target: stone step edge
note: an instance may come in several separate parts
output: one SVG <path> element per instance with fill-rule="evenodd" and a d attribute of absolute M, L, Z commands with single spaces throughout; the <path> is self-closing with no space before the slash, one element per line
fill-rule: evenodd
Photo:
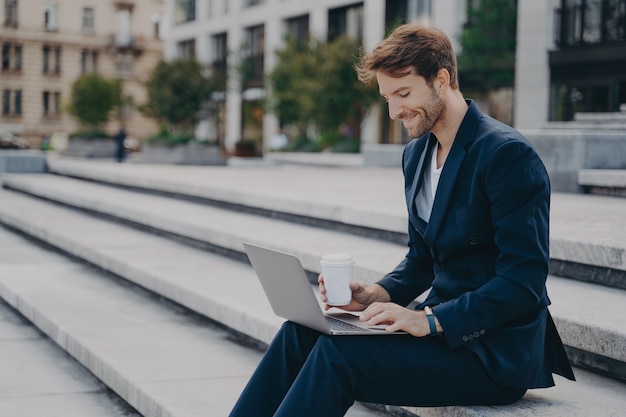
<path fill-rule="evenodd" d="M 579 258 L 575 260 L 567 259 L 567 254 L 581 254 L 581 243 L 551 237 L 551 251 L 550 274 L 586 282 L 622 289 L 626 289 L 626 270 L 620 268 L 626 265 L 614 262 L 610 265 L 601 265 L 601 259 L 615 259 L 615 253 L 620 252 L 619 248 L 614 248 L 593 244 L 589 244 L 589 251 L 595 255 L 587 260 Z M 143 216 L 137 214 L 132 219 L 127 209 L 119 210 L 115 212 L 107 211 L 106 207 L 96 202 L 89 204 L 83 199 L 79 202 L 53 191 L 40 188 L 34 182 L 19 176 L 8 176 L 2 179 L 5 188 L 23 193 L 95 214 L 101 215 L 113 219 L 118 219 L 130 225 L 159 234 L 167 233 L 185 240 L 192 245 L 207 245 L 220 252 L 220 246 L 207 241 L 192 237 L 171 228 L 167 230 L 162 226 L 154 226 L 166 224 L 173 227 L 179 222 L 175 219 L 170 219 L 166 222 L 146 222 Z M 238 240 L 223 248 L 232 256 L 239 257 L 244 256 Z M 381 239 L 381 234 L 377 232 L 373 236 L 362 228 L 359 233 L 352 233 L 357 236 L 386 241 L 390 239 Z M 275 215 L 268 215 L 266 217 L 315 226 L 294 218 L 281 218 Z M 351 233 L 343 227 L 332 227 L 327 229 L 337 232 Z M 381 272 L 364 271 L 366 276 L 375 276 Z M 603 252 L 607 254 L 604 258 L 597 255 Z M 157 193 L 167 198 L 173 195 Z M 245 210 L 245 214 L 260 214 Z M 306 262 L 307 266 L 315 264 L 317 262 Z M 229 208 L 218 204 L 217 208 Z M 105 184 L 115 188 L 116 184 Z M 406 238 L 401 244 L 406 245 Z M 320 271 L 313 269 L 314 273 Z"/>
<path fill-rule="evenodd" d="M 247 212 L 251 214 L 261 215 L 322 228 L 327 228 L 364 237 L 374 238 L 404 245 L 407 241 L 406 218 L 401 216 L 385 215 L 367 212 L 368 221 L 347 223 L 346 219 L 351 218 L 349 209 L 339 210 L 335 207 L 332 211 L 321 202 L 314 203 L 318 206 L 326 208 L 312 212 L 327 213 L 338 213 L 335 218 L 324 218 L 301 212 L 285 210 L 285 202 L 272 199 L 257 199 L 258 206 L 252 206 L 246 203 L 245 194 L 240 195 L 235 191 L 224 192 L 219 190 L 212 193 L 210 188 L 202 191 L 202 195 L 195 194 L 182 190 L 179 184 L 167 184 L 142 181 L 129 177 L 116 176 L 103 178 L 96 172 L 87 172 L 82 169 L 66 165 L 62 162 L 51 159 L 49 163 L 51 173 L 80 180 L 90 181 L 114 187 L 124 188 L 168 197 L 184 199 L 218 207 L 234 209 Z M 626 261 L 608 264 L 603 263 L 604 258 L 610 259 L 614 253 L 623 251 L 623 248 L 600 245 L 594 245 L 593 253 L 608 253 L 603 257 L 581 255 L 579 242 L 560 239 L 554 235 L 551 239 L 551 255 L 554 260 L 562 262 L 574 262 L 586 265 L 592 268 L 598 268 L 594 275 L 600 277 L 623 277 L 625 280 L 600 278 L 600 284 L 612 286 L 615 282 L 626 281 Z M 557 267 L 561 272 L 568 271 L 565 277 L 584 281 L 588 280 L 584 272 L 576 269 Z M 573 252 L 583 256 L 574 260 L 567 258 Z M 626 283 L 620 283 L 618 288 L 626 289 Z M 356 213 L 356 218 L 362 218 L 361 213 Z M 200 193 L 201 190 L 194 188 L 193 192 Z"/>
<path fill-rule="evenodd" d="M 133 382 L 120 371 L 100 357 L 91 349 L 72 336 L 71 329 L 65 329 L 41 313 L 36 307 L 4 285 L 0 283 L 0 295 L 7 303 L 30 321 L 69 354 L 98 377 L 103 383 L 117 392 L 125 392 L 129 393 L 125 399 L 140 412 L 147 416 L 176 417 L 175 413 L 168 410 L 154 398 L 135 386 Z M 382 406 L 370 404 L 374 409 L 383 410 L 397 417 L 440 417 L 444 415 L 453 415 L 457 417 L 494 417 L 503 413 L 520 417 L 541 415 L 547 415 L 555 416 L 553 407 L 560 402 L 550 398 L 551 390 L 532 390 L 521 400 L 511 406 L 485 407 L 446 407 L 438 408 L 426 407 L 422 408 L 394 406 Z M 584 384 L 591 391 L 598 389 L 594 383 L 579 375 L 576 384 Z M 563 384 L 571 384 L 567 380 Z M 549 414 L 543 414 L 543 410 Z"/>
<path fill-rule="evenodd" d="M 90 248 L 82 247 L 69 239 L 42 229 L 33 228 L 26 221 L 4 217 L 0 214 L 0 220 L 17 230 L 27 234 L 73 256 L 81 258 L 99 268 L 109 271 L 149 290 L 153 291 L 186 307 L 219 322 L 232 329 L 264 343 L 269 343 L 278 328 L 276 324 L 261 323 L 256 316 L 249 315 L 222 303 L 216 299 L 207 299 L 188 290 L 179 288 L 173 283 L 156 276 L 149 276 L 131 265 L 125 265 L 113 257 L 110 257 Z M 586 360 L 580 364 L 594 370 L 597 364 L 601 364 L 600 371 L 604 371 L 606 361 L 613 361 L 619 364 L 625 358 L 606 356 L 607 352 L 597 350 L 575 344 L 583 339 L 571 336 L 572 344 L 578 351 L 588 353 L 584 356 L 576 355 Z M 572 322 L 565 317 L 561 317 L 557 315 L 554 320 L 560 328 L 565 326 L 569 329 L 584 329 L 586 334 L 592 334 L 591 340 L 612 340 L 624 337 L 610 331 L 583 323 Z M 626 371 L 623 366 L 618 369 L 623 370 L 624 374 L 620 373 L 614 377 L 626 379 Z M 564 339 L 568 339 L 568 334 L 562 334 Z M 255 325 L 249 324 L 255 321 Z"/>
<path fill-rule="evenodd" d="M 124 400 L 143 415 L 156 415 L 164 417 L 176 417 L 174 414 L 164 409 L 160 403 L 135 386 L 132 381 L 121 372 L 113 367 L 78 340 L 71 335 L 71 329 L 65 329 L 55 323 L 17 294 L 13 293 L 4 285 L 0 283 L 0 296 L 13 308 L 21 314 L 66 352 L 91 372 L 107 386 L 117 393 L 131 393 Z"/>

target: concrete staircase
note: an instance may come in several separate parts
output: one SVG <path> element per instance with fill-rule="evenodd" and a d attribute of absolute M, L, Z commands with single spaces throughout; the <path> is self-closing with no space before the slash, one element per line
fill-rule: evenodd
<path fill-rule="evenodd" d="M 0 296 L 144 416 L 226 416 L 281 322 L 271 311 L 240 244 L 246 240 L 296 254 L 313 277 L 317 274 L 322 253 L 351 250 L 357 261 L 357 278 L 370 283 L 395 266 L 403 257 L 406 223 L 401 174 L 398 169 L 279 167 L 171 167 L 48 158 L 49 174 L 4 174 L 0 200 L 0 247 L 20 253 L 0 265 Z M 509 407 L 406 408 L 356 404 L 349 412 L 350 417 L 393 415 L 398 416 L 619 416 L 626 410 L 626 257 L 626 200 L 599 196 L 554 194 L 551 224 L 554 273 L 548 280 L 553 315 L 576 368 L 577 383 L 558 379 L 556 388 L 530 391 L 523 400 Z"/>

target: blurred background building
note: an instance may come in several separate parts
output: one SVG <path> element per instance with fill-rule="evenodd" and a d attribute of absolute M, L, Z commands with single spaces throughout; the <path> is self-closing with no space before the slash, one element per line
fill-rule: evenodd
<path fill-rule="evenodd" d="M 467 2 L 463 0 L 366 0 L 358 2 L 351 0 L 300 1 L 296 0 L 166 0 L 166 14 L 169 18 L 164 54 L 166 59 L 193 56 L 216 71 L 224 71 L 238 58 L 237 53 L 246 44 L 255 69 L 256 82 L 244 89 L 232 84 L 223 98 L 218 120 L 208 120 L 201 125 L 201 135 L 217 139 L 231 150 L 239 140 L 263 137 L 263 148 L 268 149 L 271 138 L 279 128 L 275 116 L 263 110 L 262 100 L 266 93 L 266 81 L 264 77 L 275 65 L 275 51 L 282 47 L 287 33 L 301 43 L 310 39 L 331 40 L 345 33 L 358 41 L 368 50 L 385 37 L 386 29 L 400 22 L 412 21 L 435 26 L 443 30 L 455 41 L 465 21 Z M 361 141 L 365 143 L 402 143 L 406 141 L 401 124 L 389 123 L 385 109 L 375 108 L 365 122 Z M 242 118 L 243 113 L 254 114 L 257 118 Z"/>
<path fill-rule="evenodd" d="M 156 122 L 142 114 L 138 107 L 148 99 L 144 84 L 159 59 L 194 58 L 208 67 L 210 72 L 229 76 L 224 91 L 213 93 L 219 108 L 202 122 L 197 130 L 198 138 L 216 141 L 232 152 L 239 140 L 256 139 L 260 149 L 268 149 L 279 127 L 278 119 L 264 108 L 263 101 L 270 94 L 267 76 L 276 63 L 276 51 L 282 48 L 288 34 L 299 42 L 312 40 L 330 41 L 346 33 L 369 50 L 398 23 L 416 22 L 441 28 L 450 37 L 458 54 L 463 52 L 460 40 L 464 30 L 473 25 L 470 11 L 493 0 L 318 0 L 0 0 L 0 44 L 1 48 L 0 89 L 0 129 L 35 140 L 56 131 L 71 133 L 77 129 L 76 121 L 63 111 L 72 83 L 82 74 L 92 71 L 121 79 L 127 104 L 106 129 L 114 133 L 122 119 L 130 135 L 143 139 L 157 131 Z M 461 87 L 468 97 L 476 99 L 483 110 L 520 129 L 537 129 L 572 120 L 581 112 L 618 112 L 626 99 L 626 0 L 510 0 L 517 8 L 514 83 L 488 96 L 477 94 L 461 73 Z M 401 144 L 409 140 L 400 124 L 389 120 L 382 100 L 363 122 L 361 142 Z M 233 71 L 244 60 L 252 66 L 252 78 L 242 87 Z"/>
<path fill-rule="evenodd" d="M 122 93 L 126 103 L 117 117 L 112 118 L 107 127 L 109 133 L 115 132 L 122 120 L 131 136 L 143 137 L 154 132 L 156 128 L 154 120 L 145 117 L 133 105 L 142 104 L 147 98 L 142 84 L 162 56 L 162 43 L 159 37 L 163 0 L 0 0 L 0 37 L 1 57 L 0 80 L 0 129 L 28 139 L 35 148 L 43 137 L 56 132 L 73 133 L 77 128 L 76 121 L 63 110 L 74 81 L 83 73 L 96 72 L 106 77 L 117 77 L 122 80 Z"/>
<path fill-rule="evenodd" d="M 515 93 L 515 114 L 514 125 L 519 128 L 536 128 L 545 126 L 547 121 L 572 121 L 578 112 L 618 112 L 622 104 L 626 103 L 626 0 L 518 0 L 518 19 L 517 54 Z"/>

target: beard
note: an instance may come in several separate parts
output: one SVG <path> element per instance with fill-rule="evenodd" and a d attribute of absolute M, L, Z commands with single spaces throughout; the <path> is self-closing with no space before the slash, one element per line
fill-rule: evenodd
<path fill-rule="evenodd" d="M 431 131 L 436 124 L 442 120 L 445 112 L 445 104 L 444 100 L 438 96 L 434 89 L 431 89 L 431 94 L 427 103 L 420 108 L 421 112 L 415 112 L 414 117 L 421 118 L 421 120 L 417 120 L 417 124 L 410 126 L 404 124 L 410 137 L 414 138 L 418 138 Z"/>

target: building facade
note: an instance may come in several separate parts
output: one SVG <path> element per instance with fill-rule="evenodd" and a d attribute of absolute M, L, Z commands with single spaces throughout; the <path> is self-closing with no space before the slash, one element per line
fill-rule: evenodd
<path fill-rule="evenodd" d="M 345 33 L 360 42 L 367 51 L 384 38 L 387 29 L 398 23 L 414 21 L 435 26 L 446 32 L 456 45 L 456 40 L 465 20 L 467 0 L 324 0 L 312 1 L 290 0 L 166 0 L 166 17 L 167 33 L 164 53 L 166 60 L 193 56 L 213 70 L 225 72 L 239 63 L 243 56 L 250 63 L 252 78 L 243 87 L 234 76 L 229 77 L 228 86 L 221 95 L 222 104 L 217 116 L 202 123 L 197 134 L 210 140 L 216 140 L 232 151 L 241 139 L 257 141 L 259 148 L 268 149 L 270 138 L 277 132 L 278 122 L 273 115 L 262 110 L 262 99 L 268 94 L 263 75 L 271 71 L 276 61 L 274 52 L 283 46 L 284 38 L 288 34 L 299 40 L 330 40 Z M 362 143 L 402 143 L 407 140 L 400 125 L 389 122 L 382 103 L 380 108 L 374 108 L 364 123 Z"/>
<path fill-rule="evenodd" d="M 0 128 L 28 139 L 36 147 L 42 138 L 55 132 L 74 133 L 79 127 L 76 121 L 63 110 L 74 82 L 80 75 L 89 72 L 96 72 L 106 77 L 116 77 L 122 80 L 123 97 L 127 103 L 118 115 L 112 118 L 106 129 L 112 134 L 123 122 L 129 134 L 141 139 L 155 132 L 156 125 L 154 121 L 143 116 L 136 106 L 146 103 L 146 93 L 143 83 L 162 56 L 162 43 L 159 38 L 160 24 L 164 4 L 162 0 L 0 0 L 0 46 L 1 50 L 0 85 Z"/>
<path fill-rule="evenodd" d="M 571 121 L 577 112 L 617 112 L 626 101 L 626 0 L 518 0 L 518 23 L 516 77 L 515 126 L 524 129 L 544 128 L 550 121 Z"/>

